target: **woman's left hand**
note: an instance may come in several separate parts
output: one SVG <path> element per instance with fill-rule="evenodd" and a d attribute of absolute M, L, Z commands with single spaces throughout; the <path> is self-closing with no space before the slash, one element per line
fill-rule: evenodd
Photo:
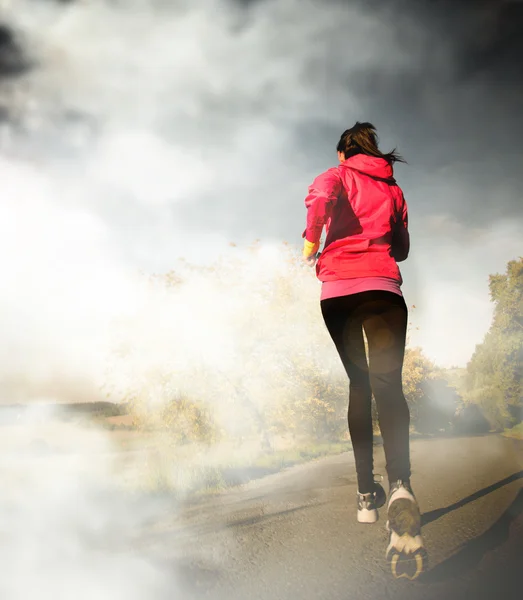
<path fill-rule="evenodd" d="M 315 266 L 317 261 L 317 257 L 315 256 L 311 256 L 313 257 L 305 258 L 303 259 L 306 264 L 311 267 L 313 267 Z"/>

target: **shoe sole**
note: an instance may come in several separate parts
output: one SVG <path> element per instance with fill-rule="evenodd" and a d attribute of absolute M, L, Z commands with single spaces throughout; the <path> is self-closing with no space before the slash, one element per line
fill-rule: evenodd
<path fill-rule="evenodd" d="M 386 554 L 386 558 L 389 563 L 393 577 L 397 579 L 402 578 L 413 580 L 417 578 L 427 567 L 428 560 L 427 555 L 420 532 L 421 528 L 421 517 L 418 506 L 410 499 L 406 497 L 401 497 L 388 504 L 388 520 L 386 526 L 390 536 Z"/>
<path fill-rule="evenodd" d="M 374 509 L 372 510 L 366 509 L 362 509 L 357 511 L 357 519 L 359 523 L 368 524 L 372 524 L 377 522 L 379 518 L 378 511 Z"/>
<path fill-rule="evenodd" d="M 400 552 L 394 547 L 387 553 L 387 558 L 391 571 L 392 576 L 396 579 L 405 578 L 412 581 L 418 577 L 427 569 L 428 561 L 426 550 L 422 546 L 410 553 Z M 409 543 L 414 539 L 411 537 Z"/>

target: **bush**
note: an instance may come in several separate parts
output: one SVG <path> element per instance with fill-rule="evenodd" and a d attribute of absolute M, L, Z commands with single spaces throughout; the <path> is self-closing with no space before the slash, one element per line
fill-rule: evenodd
<path fill-rule="evenodd" d="M 457 414 L 454 420 L 454 432 L 460 434 L 465 435 L 484 434 L 489 432 L 491 428 L 491 425 L 488 419 L 486 418 L 481 409 L 477 404 L 468 404 L 461 409 Z"/>
<path fill-rule="evenodd" d="M 349 382 L 335 348 L 323 322 L 319 306 L 319 284 L 310 268 L 303 264 L 299 255 L 284 244 L 278 248 L 251 247 L 247 253 L 234 254 L 207 267 L 194 266 L 182 260 L 174 271 L 147 279 L 143 300 L 136 313 L 118 323 L 113 360 L 108 366 L 105 388 L 118 401 L 129 401 L 137 428 L 169 432 L 174 444 L 211 443 L 226 438 L 241 440 L 257 436 L 264 451 L 272 449 L 272 436 L 292 436 L 294 440 L 337 441 L 346 437 Z M 404 371 L 405 392 L 415 422 L 426 393 L 423 384 L 435 376 L 436 369 L 418 348 L 407 350 Z"/>

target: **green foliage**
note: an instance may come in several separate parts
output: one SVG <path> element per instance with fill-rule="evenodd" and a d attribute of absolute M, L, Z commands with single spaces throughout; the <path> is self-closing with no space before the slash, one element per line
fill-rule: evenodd
<path fill-rule="evenodd" d="M 494 313 L 492 323 L 482 343 L 478 345 L 467 367 L 466 392 L 466 400 L 481 407 L 486 417 L 494 428 L 503 428 L 522 421 L 523 398 L 523 259 L 509 261 L 505 274 L 490 275 L 490 296 L 494 306 Z"/>
<path fill-rule="evenodd" d="M 205 405 L 184 397 L 175 397 L 154 407 L 145 407 L 143 403 L 134 399 L 130 404 L 134 424 L 137 428 L 153 430 L 168 433 L 173 444 L 201 443 L 210 444 L 219 440 L 221 432 Z"/>
<path fill-rule="evenodd" d="M 416 420 L 418 410 L 420 406 L 425 398 L 425 390 L 423 386 L 424 382 L 433 379 L 438 375 L 438 371 L 434 363 L 427 358 L 419 347 L 407 349 L 405 356 L 403 374 L 403 385 L 404 393 L 411 411 L 411 418 Z"/>
<path fill-rule="evenodd" d="M 341 439 L 346 431 L 346 419 L 348 396 L 348 383 L 345 377 L 341 377 L 330 369 L 324 368 L 313 361 L 298 357 L 292 357 L 288 361 L 284 370 L 280 373 L 281 385 L 286 384 L 287 392 L 281 401 L 271 406 L 268 415 L 271 431 L 278 434 L 293 433 L 295 437 L 307 438 L 319 441 L 332 441 Z"/>
<path fill-rule="evenodd" d="M 466 368 L 454 367 L 445 369 L 441 369 L 442 376 L 447 383 L 449 387 L 453 388 L 457 393 L 458 395 L 462 395 L 467 376 L 467 372 Z"/>
<path fill-rule="evenodd" d="M 505 436 L 517 439 L 523 440 L 523 422 L 522 422 L 512 428 L 506 429 L 504 433 Z"/>

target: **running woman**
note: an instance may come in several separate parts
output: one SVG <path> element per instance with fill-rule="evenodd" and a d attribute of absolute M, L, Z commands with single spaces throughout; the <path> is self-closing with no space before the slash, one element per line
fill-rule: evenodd
<path fill-rule="evenodd" d="M 393 165 L 396 161 L 405 162 L 395 150 L 385 154 L 379 150 L 376 129 L 370 122 L 358 123 L 343 132 L 337 146 L 339 164 L 316 177 L 306 198 L 307 222 L 304 238 L 303 257 L 308 264 L 315 266 L 318 279 L 322 282 L 320 305 L 325 324 L 338 352 L 350 381 L 348 423 L 355 459 L 358 485 L 357 498 L 357 520 L 362 523 L 375 523 L 378 519 L 378 511 L 386 502 L 385 490 L 375 480 L 373 472 L 373 437 L 371 399 L 374 394 L 384 447 L 389 488 L 387 509 L 389 538 L 386 556 L 394 576 L 415 579 L 427 563 L 421 535 L 421 515 L 411 484 L 409 437 L 410 412 L 402 389 L 402 372 L 405 349 L 408 311 L 401 290 L 403 280 L 397 264 L 407 258 L 410 246 L 407 205 L 402 191 L 393 177 Z M 318 259 L 320 240 L 324 225 L 326 229 L 325 245 Z M 368 363 L 365 348 L 363 331 L 368 342 Z"/>

